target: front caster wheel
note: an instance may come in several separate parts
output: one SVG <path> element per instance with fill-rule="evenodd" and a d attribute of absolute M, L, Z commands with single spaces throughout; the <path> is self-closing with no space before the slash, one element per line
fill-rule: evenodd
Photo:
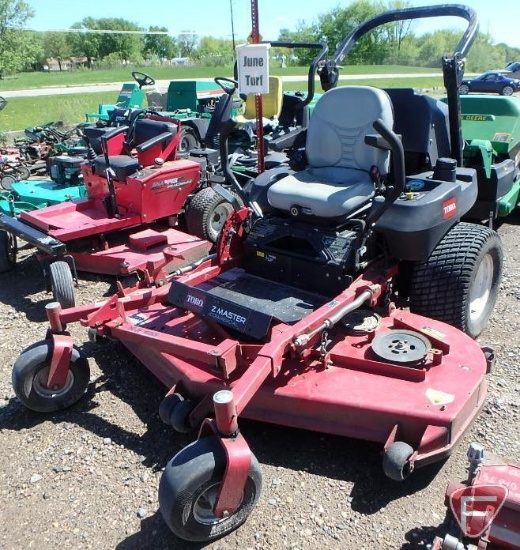
<path fill-rule="evenodd" d="M 14 268 L 16 264 L 17 250 L 17 245 L 16 238 L 13 234 L 3 230 L 0 230 L 0 273 L 8 272 Z"/>
<path fill-rule="evenodd" d="M 68 263 L 64 261 L 54 261 L 49 266 L 49 275 L 50 283 L 53 294 L 54 300 L 60 303 L 61 307 L 65 309 L 75 306 L 75 297 L 74 282 L 71 270 Z"/>
<path fill-rule="evenodd" d="M 64 409 L 76 403 L 83 395 L 87 389 L 90 377 L 90 370 L 87 360 L 75 346 L 72 351 L 69 370 L 63 388 L 52 388 L 47 386 L 47 381 L 52 358 L 53 342 L 49 339 L 33 345 L 23 351 L 14 364 L 12 374 L 12 384 L 16 395 L 23 405 L 32 410 L 38 412 L 49 413 Z"/>
<path fill-rule="evenodd" d="M 230 516 L 219 518 L 213 512 L 218 496 L 222 479 L 226 468 L 226 460 L 224 450 L 215 437 L 211 436 L 196 441 L 183 449 L 173 457 L 164 470 L 159 487 L 159 503 L 162 516 L 172 531 L 179 537 L 187 541 L 204 542 L 210 541 L 226 535 L 245 522 L 255 505 L 260 495 L 262 480 L 261 470 L 256 457 L 252 454 L 252 461 L 241 502 L 237 510 Z"/>
<path fill-rule="evenodd" d="M 385 452 L 383 458 L 383 469 L 385 474 L 391 479 L 398 481 L 402 481 L 408 477 L 413 471 L 413 464 L 410 459 L 414 451 L 412 447 L 406 443 L 401 441 L 397 441 L 391 445 Z"/>

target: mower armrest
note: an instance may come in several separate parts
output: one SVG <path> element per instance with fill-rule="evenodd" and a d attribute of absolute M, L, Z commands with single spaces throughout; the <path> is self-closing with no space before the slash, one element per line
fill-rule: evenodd
<path fill-rule="evenodd" d="M 170 141 L 176 136 L 170 132 L 163 132 L 163 133 L 152 138 L 135 147 L 138 153 L 147 151 L 157 144 L 166 140 Z"/>
<path fill-rule="evenodd" d="M 105 143 L 114 137 L 122 133 L 126 132 L 129 128 L 128 126 L 121 126 L 117 127 L 112 130 L 108 131 L 101 136 L 101 141 Z"/>
<path fill-rule="evenodd" d="M 391 144 L 382 136 L 378 134 L 371 134 L 365 136 L 365 144 L 366 144 L 372 147 L 384 150 L 392 150 Z M 395 134 L 400 139 L 401 139 L 401 135 Z"/>

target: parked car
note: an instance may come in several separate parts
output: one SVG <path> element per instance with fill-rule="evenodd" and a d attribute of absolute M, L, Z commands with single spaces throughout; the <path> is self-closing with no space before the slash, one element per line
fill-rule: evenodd
<path fill-rule="evenodd" d="M 501 73 L 511 78 L 520 79 L 520 62 L 511 62 L 507 64 L 505 68 L 500 70 Z"/>
<path fill-rule="evenodd" d="M 489 71 L 472 79 L 464 79 L 459 87 L 459 94 L 464 95 L 471 92 L 490 93 L 497 93 L 503 95 L 509 96 L 516 92 L 520 91 L 520 80 L 509 77 L 498 71 Z"/>

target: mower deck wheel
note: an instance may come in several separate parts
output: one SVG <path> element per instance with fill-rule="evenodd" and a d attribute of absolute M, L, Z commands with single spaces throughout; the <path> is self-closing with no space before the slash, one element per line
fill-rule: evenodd
<path fill-rule="evenodd" d="M 261 470 L 256 457 L 252 455 L 251 466 L 240 505 L 234 513 L 222 518 L 215 516 L 214 511 L 226 465 L 225 452 L 215 436 L 211 436 L 197 440 L 177 453 L 166 466 L 160 481 L 159 490 L 159 502 L 161 514 L 169 527 L 177 536 L 187 541 L 206 542 L 219 538 L 229 533 L 245 522 L 255 505 L 260 495 L 262 482 Z"/>
<path fill-rule="evenodd" d="M 169 423 L 177 433 L 189 433 L 194 427 L 188 423 L 188 417 L 195 407 L 195 403 L 191 400 L 188 399 L 179 401 L 177 405 L 171 409 L 169 417 Z"/>
<path fill-rule="evenodd" d="M 70 267 L 66 261 L 54 261 L 49 266 L 49 273 L 50 283 L 54 298 L 55 301 L 59 302 L 63 309 L 75 306 L 75 299 L 74 282 Z"/>
<path fill-rule="evenodd" d="M 16 262 L 17 250 L 16 241 L 16 237 L 12 234 L 4 230 L 0 230 L 0 273 L 7 272 L 15 268 Z"/>
<path fill-rule="evenodd" d="M 205 239 L 215 243 L 226 219 L 233 210 L 233 206 L 229 202 L 210 187 L 206 187 L 197 193 L 190 202 L 186 212 L 186 225 L 189 234 Z"/>
<path fill-rule="evenodd" d="M 184 399 L 181 395 L 177 393 L 173 393 L 164 397 L 160 404 L 159 409 L 159 416 L 162 421 L 167 425 L 171 425 L 171 416 L 174 410 Z"/>
<path fill-rule="evenodd" d="M 10 175 L 7 175 L 0 178 L 0 185 L 3 189 L 7 191 L 11 191 L 12 190 L 12 186 L 17 180 L 14 176 Z"/>
<path fill-rule="evenodd" d="M 48 339 L 34 344 L 23 351 L 14 364 L 12 374 L 12 384 L 16 395 L 23 405 L 29 409 L 37 412 L 48 413 L 64 409 L 76 403 L 86 391 L 90 378 L 90 371 L 87 359 L 83 356 L 77 348 L 73 347 L 68 375 L 63 388 L 48 388 L 47 382 L 51 361 L 53 346 L 52 340 Z"/>
<path fill-rule="evenodd" d="M 31 172 L 28 167 L 22 166 L 16 168 L 16 177 L 18 181 L 22 181 L 30 179 L 31 175 Z"/>
<path fill-rule="evenodd" d="M 454 226 L 440 241 L 428 259 L 414 267 L 410 287 L 410 307 L 413 312 L 445 322 L 458 328 L 474 338 L 482 332 L 488 321 L 498 296 L 502 272 L 503 249 L 500 238 L 496 232 L 485 226 L 462 222 Z"/>
<path fill-rule="evenodd" d="M 397 441 L 390 445 L 390 446 L 385 452 L 383 458 L 383 470 L 386 476 L 397 481 L 402 481 L 408 477 L 413 471 L 413 465 L 410 461 L 410 458 L 414 452 L 412 447 L 406 443 L 401 441 Z"/>

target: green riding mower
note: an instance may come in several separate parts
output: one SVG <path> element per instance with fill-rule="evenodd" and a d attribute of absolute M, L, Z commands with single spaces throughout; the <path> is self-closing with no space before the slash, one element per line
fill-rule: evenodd
<path fill-rule="evenodd" d="M 496 96 L 481 95 L 460 96 L 462 121 L 462 135 L 464 140 L 463 159 L 465 166 L 477 168 L 479 187 L 477 201 L 468 214 L 468 218 L 491 221 L 509 215 L 517 206 L 520 195 L 520 101 L 516 97 Z"/>
<path fill-rule="evenodd" d="M 156 82 L 150 75 L 137 71 L 131 73 L 135 82 L 123 84 L 115 104 L 99 104 L 97 113 L 86 113 L 86 122 L 94 122 L 100 120 L 109 120 L 112 111 L 116 108 L 143 108 L 146 96 L 145 92 L 142 90 L 143 86 L 153 86 Z"/>

